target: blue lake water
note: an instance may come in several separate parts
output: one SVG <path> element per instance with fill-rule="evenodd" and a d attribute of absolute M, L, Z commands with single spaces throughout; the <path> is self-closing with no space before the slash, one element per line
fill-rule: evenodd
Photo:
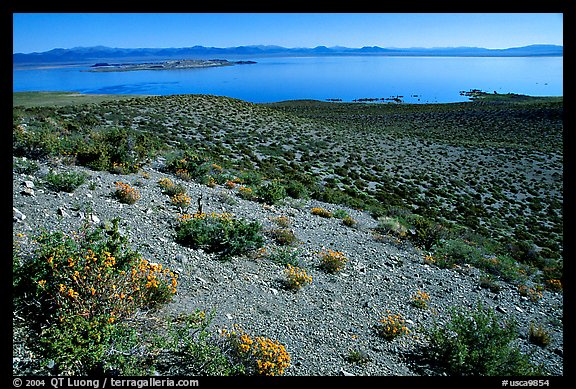
<path fill-rule="evenodd" d="M 85 72 L 88 66 L 57 68 L 13 70 L 13 91 L 75 91 L 88 94 L 131 94 L 154 95 L 189 94 L 209 94 L 226 96 L 256 103 L 261 103 L 297 99 L 340 99 L 344 101 L 366 98 L 388 98 L 401 95 L 403 101 L 409 103 L 438 103 L 468 101 L 467 97 L 460 95 L 460 91 L 478 89 L 492 93 L 516 93 L 537 96 L 563 96 L 563 57 L 384 57 L 339 56 L 335 57 L 288 57 L 242 58 L 258 62 L 250 64 L 199 69 L 155 71 L 105 72 Z"/>

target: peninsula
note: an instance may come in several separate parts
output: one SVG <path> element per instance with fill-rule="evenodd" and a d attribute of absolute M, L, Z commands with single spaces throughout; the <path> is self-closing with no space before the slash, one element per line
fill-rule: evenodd
<path fill-rule="evenodd" d="M 91 66 L 91 69 L 84 71 L 93 72 L 108 72 L 129 71 L 152 70 L 177 70 L 212 67 L 223 66 L 230 66 L 240 64 L 255 64 L 255 61 L 230 61 L 223 59 L 210 59 L 206 60 L 202 59 L 196 59 L 194 60 L 173 60 L 161 62 L 113 64 L 105 63 L 97 63 Z"/>

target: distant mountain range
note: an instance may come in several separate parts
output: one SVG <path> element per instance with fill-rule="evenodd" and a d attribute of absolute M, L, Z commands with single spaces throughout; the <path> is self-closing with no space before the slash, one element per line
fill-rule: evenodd
<path fill-rule="evenodd" d="M 223 48 L 198 46 L 179 48 L 114 48 L 102 46 L 88 47 L 79 47 L 68 49 L 57 48 L 46 52 L 22 53 L 13 53 L 13 65 L 63 63 L 84 63 L 107 60 L 139 61 L 169 59 L 202 59 L 218 57 L 234 57 L 253 58 L 269 56 L 325 56 L 348 55 L 409 56 L 474 56 L 497 57 L 552 56 L 563 56 L 563 46 L 555 45 L 533 45 L 503 49 L 490 49 L 474 47 L 415 48 L 384 48 L 377 46 L 367 46 L 360 48 L 352 48 L 337 46 L 332 47 L 320 46 L 312 48 L 288 48 L 271 45 L 252 45 Z"/>

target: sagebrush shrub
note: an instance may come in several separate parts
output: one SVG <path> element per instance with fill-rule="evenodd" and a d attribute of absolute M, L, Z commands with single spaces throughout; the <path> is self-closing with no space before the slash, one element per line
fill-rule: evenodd
<path fill-rule="evenodd" d="M 91 130 L 83 141 L 77 141 L 73 146 L 73 150 L 76 154 L 76 160 L 80 165 L 87 166 L 96 170 L 108 171 L 120 174 L 136 173 L 145 162 L 156 153 L 159 148 L 159 142 L 157 137 L 149 133 L 144 134 L 132 129 L 114 127 L 101 130 Z M 72 141 L 69 136 L 64 136 L 61 141 L 63 143 Z"/>
<path fill-rule="evenodd" d="M 542 325 L 535 326 L 532 322 L 530 325 L 528 338 L 530 342 L 539 346 L 544 347 L 548 346 L 551 342 L 551 337 L 550 332 L 545 329 Z"/>
<path fill-rule="evenodd" d="M 55 191 L 61 191 L 71 193 L 75 191 L 78 187 L 85 183 L 89 175 L 87 173 L 81 172 L 72 171 L 68 172 L 56 173 L 54 171 L 50 171 L 46 174 L 45 179 L 46 183 L 49 188 Z"/>
<path fill-rule="evenodd" d="M 166 166 L 167 171 L 174 174 L 180 178 L 187 181 L 192 179 L 197 180 L 201 180 L 208 175 L 212 168 L 212 164 L 207 156 L 200 153 L 195 152 L 191 150 L 186 150 L 179 152 L 179 154 L 172 157 L 167 161 Z"/>
<path fill-rule="evenodd" d="M 285 266 L 289 264 L 293 266 L 299 266 L 299 255 L 300 253 L 298 249 L 293 247 L 287 246 L 280 246 L 274 248 L 268 252 L 265 248 L 261 249 L 262 251 L 262 255 L 274 262 Z"/>
<path fill-rule="evenodd" d="M 408 233 L 408 229 L 405 224 L 398 219 L 394 217 L 386 216 L 378 218 L 378 225 L 376 230 L 384 234 L 390 234 L 399 238 L 405 238 Z"/>
<path fill-rule="evenodd" d="M 517 324 L 513 319 L 503 320 L 496 315 L 495 311 L 478 304 L 476 309 L 461 307 L 452 307 L 451 312 L 451 321 L 441 323 L 435 322 L 431 328 L 425 330 L 429 340 L 428 345 L 423 351 L 427 359 L 445 371 L 448 375 L 516 376 L 535 375 L 542 373 L 540 367 L 531 364 L 528 356 L 523 354 L 511 344 L 518 338 Z"/>
<path fill-rule="evenodd" d="M 276 180 L 274 180 L 262 185 L 258 186 L 256 193 L 259 199 L 263 202 L 267 204 L 272 205 L 276 204 L 287 196 L 286 190 L 282 183 Z"/>
<path fill-rule="evenodd" d="M 268 233 L 277 244 L 286 246 L 293 245 L 298 241 L 298 239 L 292 230 L 287 228 L 279 228 L 273 229 L 268 231 Z"/>
<path fill-rule="evenodd" d="M 35 161 L 26 159 L 28 158 L 22 157 L 24 158 L 13 158 L 13 170 L 15 173 L 32 175 L 36 173 L 40 168 L 39 164 Z"/>
<path fill-rule="evenodd" d="M 430 250 L 435 245 L 446 235 L 446 228 L 441 224 L 420 216 L 413 216 L 410 221 L 413 233 L 409 236 L 416 244 L 426 250 Z"/>
<path fill-rule="evenodd" d="M 242 219 L 237 219 L 232 215 L 227 213 L 219 214 L 215 213 L 209 214 L 202 213 L 198 214 L 180 216 L 180 221 L 176 228 L 176 237 L 177 241 L 184 245 L 194 248 L 201 248 L 209 252 L 219 253 L 223 257 L 227 258 L 236 255 L 241 255 L 257 249 L 264 245 L 264 239 L 261 233 L 262 227 L 258 221 L 249 222 Z"/>

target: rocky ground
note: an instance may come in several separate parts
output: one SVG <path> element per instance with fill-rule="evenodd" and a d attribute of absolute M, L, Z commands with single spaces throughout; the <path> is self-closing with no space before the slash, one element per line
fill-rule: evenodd
<path fill-rule="evenodd" d="M 190 312 L 197 308 L 214 311 L 213 331 L 239 323 L 250 334 L 276 339 L 284 344 L 291 356 L 292 363 L 285 373 L 290 376 L 327 376 L 350 375 L 375 376 L 418 376 L 439 374 L 410 358 L 410 352 L 424 341 L 421 329 L 448 320 L 450 307 L 474 307 L 479 302 L 494 309 L 506 319 L 514 318 L 519 324 L 520 336 L 517 344 L 523 352 L 531 354 L 535 363 L 544 365 L 550 376 L 563 376 L 563 294 L 546 291 L 537 302 L 520 295 L 515 286 L 502 282 L 498 293 L 480 287 L 480 271 L 473 268 L 440 269 L 425 263 L 422 252 L 409 244 L 375 234 L 376 220 L 366 213 L 312 200 L 288 200 L 274 207 L 240 199 L 234 190 L 218 186 L 212 188 L 192 182 L 182 181 L 161 171 L 162 161 L 157 161 L 136 174 L 122 176 L 62 165 L 44 166 L 32 176 L 13 173 L 14 240 L 19 233 L 28 238 L 41 228 L 74 230 L 87 220 L 97 224 L 119 217 L 121 230 L 129 237 L 131 245 L 146 258 L 169 267 L 180 274 L 176 298 L 160 314 Z M 197 199 L 201 196 L 204 212 L 230 212 L 241 218 L 260 221 L 266 231 L 276 227 L 275 217 L 286 216 L 297 239 L 300 263 L 313 278 L 312 283 L 295 292 L 285 289 L 283 267 L 261 256 L 234 257 L 229 261 L 218 260 L 215 255 L 182 246 L 175 241 L 175 223 L 181 210 L 172 204 L 156 182 L 165 176 L 183 185 L 193 200 L 189 211 L 194 213 Z M 42 185 L 44 175 L 51 167 L 60 172 L 67 169 L 86 171 L 91 177 L 73 193 L 55 192 Z M 377 335 L 373 327 L 388 311 L 402 314 L 411 332 L 407 335 L 388 342 Z M 342 272 L 330 274 L 319 269 L 317 253 L 322 247 L 344 252 L 349 260 Z M 121 204 L 111 196 L 115 181 L 128 182 L 140 191 L 142 198 L 132 205 Z M 344 209 L 358 224 L 346 227 L 339 218 L 324 218 L 311 214 L 311 208 L 320 206 L 330 210 Z M 551 343 L 544 348 L 527 341 L 530 323 L 543 326 L 551 334 Z M 14 338 L 13 369 L 16 375 L 29 357 L 21 341 Z M 419 289 L 430 295 L 429 307 L 423 310 L 409 303 Z M 369 359 L 364 363 L 354 363 L 347 360 L 351 350 L 362 351 Z M 266 247 L 273 248 L 273 241 L 269 239 Z"/>

